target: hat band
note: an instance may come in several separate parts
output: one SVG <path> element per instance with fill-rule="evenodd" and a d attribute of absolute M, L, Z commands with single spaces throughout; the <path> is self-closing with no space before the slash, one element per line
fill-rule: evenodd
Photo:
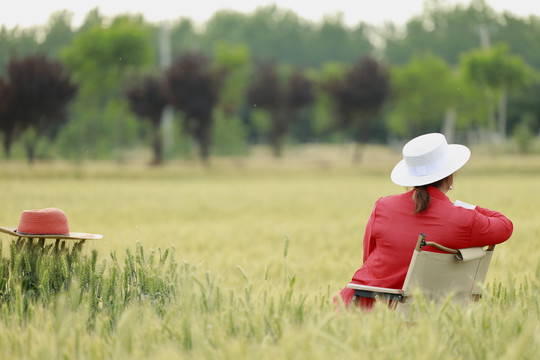
<path fill-rule="evenodd" d="M 408 164 L 407 168 L 409 172 L 412 176 L 425 176 L 433 173 L 439 170 L 444 166 L 446 162 L 446 157 L 442 157 L 429 164 L 420 166 L 409 166 Z"/>

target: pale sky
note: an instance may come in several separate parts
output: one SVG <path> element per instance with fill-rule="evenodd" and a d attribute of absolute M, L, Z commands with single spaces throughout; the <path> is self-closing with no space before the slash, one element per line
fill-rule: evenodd
<path fill-rule="evenodd" d="M 188 17 L 201 24 L 208 20 L 217 10 L 226 8 L 245 13 L 251 13 L 260 6 L 275 4 L 280 8 L 292 10 L 302 18 L 313 21 L 321 21 L 324 15 L 333 15 L 342 12 L 345 23 L 349 25 L 355 25 L 362 21 L 378 26 L 386 21 L 391 21 L 399 25 L 403 24 L 413 16 L 422 13 L 424 0 L 328 0 L 324 1 L 294 0 L 177 0 L 104 0 L 93 1 L 85 0 L 0 0 L 0 24 L 12 29 L 17 25 L 24 28 L 36 25 L 45 25 L 50 15 L 59 10 L 70 10 L 73 14 L 73 25 L 77 26 L 81 24 L 85 16 L 91 9 L 98 7 L 104 16 L 110 17 L 123 13 L 141 13 L 149 22 L 157 22 L 165 20 L 176 20 L 182 17 Z M 526 16 L 532 14 L 540 16 L 540 0 L 488 0 L 488 4 L 498 12 L 507 10 L 519 16 Z M 470 3 L 470 0 L 443 0 L 447 3 Z"/>

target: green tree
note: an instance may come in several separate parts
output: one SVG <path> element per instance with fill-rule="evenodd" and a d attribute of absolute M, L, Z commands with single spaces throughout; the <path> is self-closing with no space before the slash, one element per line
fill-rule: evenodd
<path fill-rule="evenodd" d="M 219 108 L 227 114 L 233 114 L 238 112 L 245 102 L 245 91 L 248 86 L 251 73 L 251 56 L 249 48 L 245 45 L 230 45 L 222 42 L 216 44 L 214 52 L 214 65 L 216 69 L 221 69 L 224 73 L 223 84 L 218 104 Z"/>
<path fill-rule="evenodd" d="M 172 23 L 170 33 L 171 51 L 172 57 L 175 58 L 186 52 L 195 51 L 200 51 L 201 45 L 200 34 L 196 31 L 194 22 L 187 18 L 182 18 Z"/>
<path fill-rule="evenodd" d="M 315 71 L 312 76 L 317 85 L 316 88 L 316 98 L 314 108 L 313 125 L 314 133 L 321 137 L 329 139 L 341 130 L 335 120 L 339 115 L 335 101 L 331 91 L 334 87 L 343 82 L 349 69 L 349 65 L 345 63 L 333 62 L 328 62 L 323 65 L 319 71 Z"/>
<path fill-rule="evenodd" d="M 62 58 L 72 72 L 75 80 L 81 84 L 79 95 L 76 103 L 74 120 L 69 126 L 75 129 L 66 128 L 65 139 L 62 138 L 64 151 L 68 151 L 70 142 L 75 148 L 68 152 L 78 153 L 82 148 L 89 157 L 104 157 L 135 142 L 137 139 L 132 137 L 138 124 L 130 114 L 125 101 L 123 87 L 128 77 L 137 72 L 149 69 L 154 65 L 155 58 L 150 36 L 150 30 L 141 17 L 118 16 L 106 27 L 100 24 L 98 20 L 88 30 L 78 33 L 69 47 L 62 52 Z"/>
<path fill-rule="evenodd" d="M 229 46 L 245 46 L 246 35 L 247 31 L 246 27 L 248 26 L 249 16 L 245 14 L 230 10 L 219 10 L 206 22 L 204 32 L 201 33 L 200 38 L 200 50 L 209 55 L 213 53 L 218 44 L 226 44 Z M 184 39 L 189 39 L 184 29 Z M 183 27 L 187 30 L 186 26 Z"/>
<path fill-rule="evenodd" d="M 474 50 L 462 55 L 461 62 L 461 66 L 466 77 L 471 81 L 486 91 L 488 95 L 488 106 L 491 110 L 489 113 L 489 120 L 490 130 L 495 130 L 495 99 L 498 98 L 498 133 L 502 138 L 506 138 L 506 119 L 507 91 L 518 88 L 524 84 L 526 77 L 526 68 L 521 57 L 509 53 L 507 45 L 500 44 L 489 49 Z"/>
<path fill-rule="evenodd" d="M 72 45 L 65 49 L 62 55 L 63 59 L 73 72 L 76 80 L 84 84 L 84 91 L 90 91 L 94 97 L 100 98 L 103 102 L 112 94 L 119 96 L 121 91 L 121 85 L 127 75 L 136 70 L 149 67 L 154 59 L 148 29 L 140 17 L 130 17 L 122 16 L 114 19 L 109 27 L 95 26 L 87 31 L 79 34 L 74 39 Z"/>
<path fill-rule="evenodd" d="M 508 134 L 513 133 L 513 129 L 523 123 L 525 118 L 527 118 L 524 125 L 528 126 L 533 133 L 537 135 L 540 130 L 540 103 L 538 100 L 540 97 L 540 73 L 531 70 L 528 74 L 528 81 L 524 86 L 509 94 L 508 119 Z"/>
<path fill-rule="evenodd" d="M 468 140 L 472 142 L 477 141 L 484 141 L 486 133 L 488 114 L 489 110 L 487 106 L 487 100 L 486 93 L 479 88 L 476 84 L 472 83 L 459 68 L 453 71 L 455 91 L 450 95 L 455 96 L 455 103 L 449 109 L 455 112 L 454 125 L 453 129 L 462 134 L 467 134 Z M 448 141 L 452 141 L 452 135 L 446 133 Z M 443 126 L 443 132 L 448 129 Z M 449 120 L 446 116 L 445 120 Z"/>
<path fill-rule="evenodd" d="M 423 133 L 441 131 L 446 111 L 450 108 L 455 106 L 458 98 L 457 81 L 448 64 L 441 58 L 433 54 L 415 55 L 407 64 L 400 67 L 394 68 L 392 78 L 394 92 L 391 112 L 388 125 L 391 132 L 395 135 L 410 138 Z"/>
<path fill-rule="evenodd" d="M 98 8 L 93 8 L 87 13 L 81 26 L 77 29 L 77 33 L 84 33 L 94 27 L 102 27 L 105 19 L 104 18 L 100 13 Z"/>
<path fill-rule="evenodd" d="M 375 48 L 369 39 L 373 29 L 366 24 L 362 23 L 352 29 L 346 26 L 343 18 L 343 14 L 339 14 L 325 17 L 321 23 L 304 30 L 305 36 L 308 40 L 308 46 L 306 46 L 305 53 L 309 59 L 303 59 L 303 63 L 321 66 L 327 62 L 353 62 L 362 57 L 370 55 L 374 52 Z"/>
<path fill-rule="evenodd" d="M 459 4 L 450 5 L 440 0 L 426 0 L 424 8 L 424 12 L 420 15 L 412 17 L 406 24 L 404 32 L 393 24 L 386 25 L 382 36 L 385 42 L 384 55 L 387 61 L 393 65 L 401 65 L 406 63 L 416 54 L 430 52 L 440 57 L 450 64 L 455 65 L 459 64 L 459 57 L 460 53 L 474 49 L 482 45 L 485 41 L 489 42 L 489 38 L 493 32 L 501 26 L 496 13 L 487 4 L 484 0 L 473 0 L 469 5 Z"/>
<path fill-rule="evenodd" d="M 540 38 L 540 17 L 536 16 L 531 16 L 527 18 L 519 17 L 508 12 L 502 14 L 496 33 L 491 34 L 492 43 L 507 43 L 511 53 L 522 56 L 524 62 L 535 68 L 537 71 L 540 70 L 540 44 L 537 39 Z"/>
<path fill-rule="evenodd" d="M 37 38 L 36 34 L 37 30 L 35 27 L 24 29 L 17 27 L 8 30 L 3 24 L 0 28 L 0 75 L 4 73 L 7 65 L 12 58 L 22 58 L 30 54 L 38 52 L 39 45 L 36 39 Z"/>
<path fill-rule="evenodd" d="M 274 61 L 288 65 L 301 66 L 319 66 L 327 61 L 353 61 L 362 55 L 369 55 L 375 49 L 369 40 L 371 28 L 365 24 L 360 24 L 352 30 L 344 24 L 343 15 L 328 16 L 320 24 L 310 22 L 301 18 L 292 11 L 280 8 L 274 5 L 259 8 L 249 15 L 229 10 L 218 11 L 205 25 L 205 29 L 200 34 L 200 50 L 206 54 L 211 54 L 216 43 L 223 41 L 230 45 L 247 45 L 254 61 Z M 175 36 L 174 41 L 179 41 L 180 36 Z M 186 39 L 191 39 L 191 35 L 187 35 Z"/>
<path fill-rule="evenodd" d="M 306 34 L 310 27 L 306 24 L 292 11 L 278 8 L 274 4 L 266 7 L 260 7 L 249 17 L 243 30 L 244 38 L 242 42 L 246 44 L 250 47 L 253 59 L 256 61 L 277 61 L 288 64 L 304 65 L 310 62 L 309 58 L 305 55 L 309 49 L 306 40 Z"/>
<path fill-rule="evenodd" d="M 214 66 L 224 72 L 223 82 L 215 112 L 216 118 L 216 124 L 213 137 L 214 141 L 214 149 L 219 153 L 225 155 L 238 155 L 247 153 L 247 130 L 240 115 L 245 106 L 246 100 L 245 94 L 249 83 L 252 71 L 251 64 L 251 60 L 249 48 L 245 45 L 228 45 L 221 42 L 215 45 L 214 58 Z"/>
<path fill-rule="evenodd" d="M 523 154 L 526 154 L 530 152 L 530 150 L 534 136 L 532 129 L 534 120 L 532 115 L 528 114 L 522 118 L 521 122 L 514 127 L 513 136 L 518 148 L 518 151 Z"/>
<path fill-rule="evenodd" d="M 74 35 L 72 28 L 72 13 L 65 11 L 56 12 L 51 15 L 45 28 L 45 38 L 40 45 L 41 50 L 50 58 L 59 58 L 62 49 L 70 45 L 73 39 Z"/>

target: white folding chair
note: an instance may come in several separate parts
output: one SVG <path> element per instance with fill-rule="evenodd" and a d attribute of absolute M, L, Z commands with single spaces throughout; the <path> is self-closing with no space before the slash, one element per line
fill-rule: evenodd
<path fill-rule="evenodd" d="M 452 296 L 452 300 L 464 304 L 471 300 L 476 301 L 481 297 L 482 290 L 494 249 L 494 244 L 486 249 L 482 247 L 478 247 L 463 249 L 452 249 L 433 242 L 426 241 L 426 234 L 420 234 L 408 270 L 402 289 L 393 289 L 362 285 L 350 283 L 347 287 L 355 290 L 353 302 L 357 302 L 363 297 L 383 300 L 389 303 L 391 307 L 402 307 L 409 308 L 413 299 L 414 292 L 419 291 L 426 300 L 440 300 Z M 431 252 L 421 250 L 426 245 L 432 246 L 446 253 Z"/>

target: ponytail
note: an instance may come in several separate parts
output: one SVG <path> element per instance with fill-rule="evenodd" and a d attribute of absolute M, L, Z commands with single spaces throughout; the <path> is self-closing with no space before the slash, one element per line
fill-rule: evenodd
<path fill-rule="evenodd" d="M 432 186 L 438 188 L 451 188 L 451 184 L 453 183 L 453 173 L 445 178 L 431 184 L 419 186 L 414 187 L 413 199 L 415 203 L 415 208 L 413 214 L 421 213 L 427 210 L 429 206 L 431 201 L 431 197 L 427 189 Z"/>
<path fill-rule="evenodd" d="M 415 190 L 413 194 L 413 199 L 415 203 L 415 209 L 413 213 L 414 214 L 421 213 L 428 209 L 429 206 L 431 201 L 431 198 L 427 190 L 428 185 L 423 185 L 425 186 L 419 186 L 415 187 Z"/>

